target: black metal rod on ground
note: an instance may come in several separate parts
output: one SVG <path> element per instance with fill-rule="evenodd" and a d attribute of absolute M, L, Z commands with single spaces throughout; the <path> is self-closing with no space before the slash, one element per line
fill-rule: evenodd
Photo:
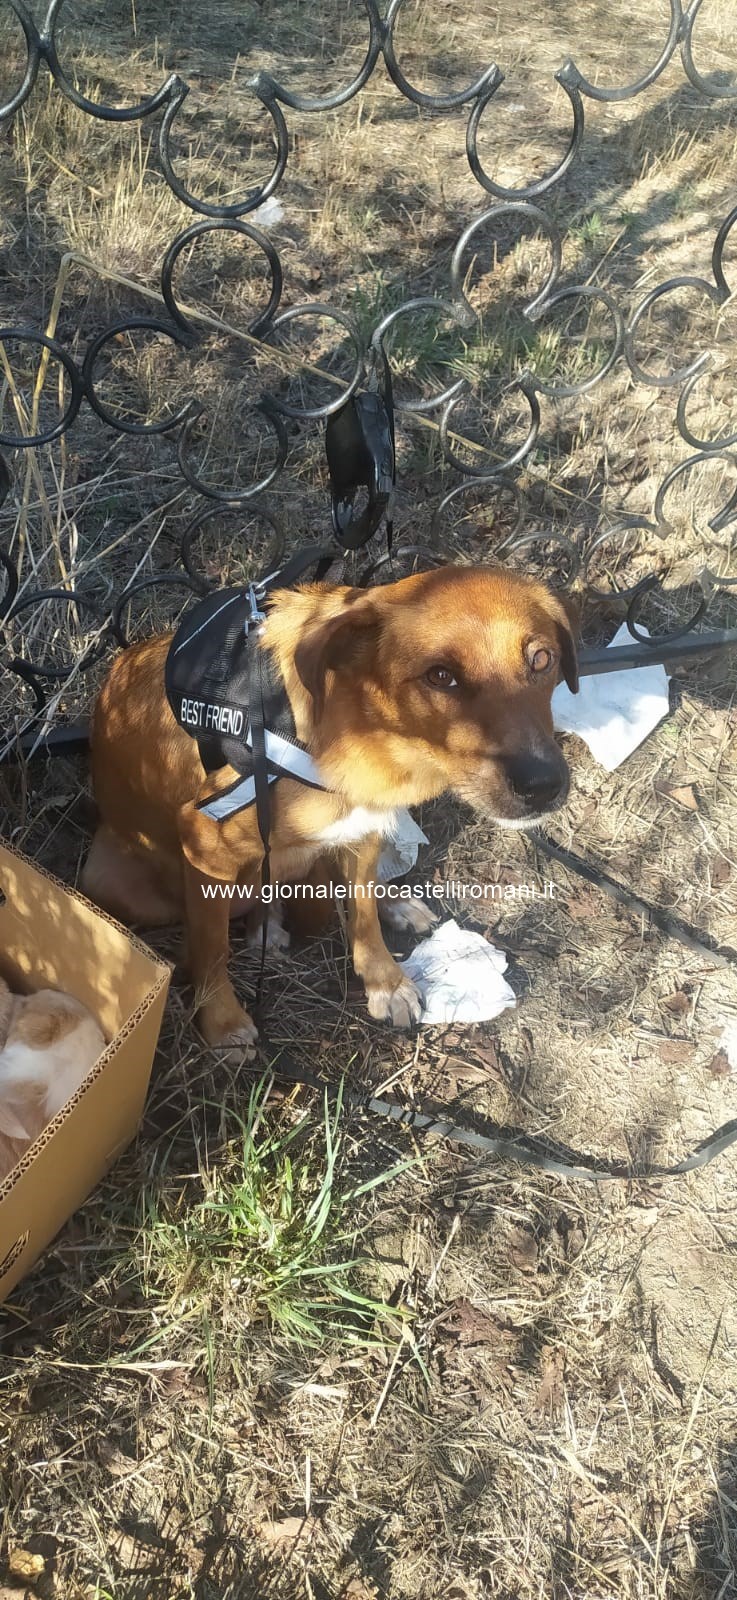
<path fill-rule="evenodd" d="M 634 639 L 626 644 L 613 647 L 608 646 L 586 647 L 579 652 L 579 675 L 587 676 L 670 662 L 676 663 L 703 655 L 713 654 L 730 647 L 737 647 L 737 629 L 718 629 L 698 634 L 691 634 L 676 640 L 643 644 Z"/>
<path fill-rule="evenodd" d="M 583 677 L 685 660 L 715 653 L 730 647 L 737 647 L 737 629 L 719 629 L 695 635 L 688 635 L 676 641 L 643 644 L 634 639 L 630 643 L 612 648 L 607 646 L 585 647 L 579 651 L 579 675 Z M 40 737 L 32 730 L 20 735 L 16 745 L 4 753 L 0 760 L 8 761 L 18 754 L 43 754 L 64 756 L 83 753 L 88 744 L 88 722 L 83 718 L 73 723 L 50 730 Z"/>
<path fill-rule="evenodd" d="M 20 735 L 16 745 L 5 754 L 5 759 L 9 760 L 21 753 L 27 756 L 34 754 L 45 754 L 59 756 L 68 756 L 87 752 L 89 745 L 89 723 L 85 718 L 72 723 L 54 728 L 40 736 L 32 730 Z"/>

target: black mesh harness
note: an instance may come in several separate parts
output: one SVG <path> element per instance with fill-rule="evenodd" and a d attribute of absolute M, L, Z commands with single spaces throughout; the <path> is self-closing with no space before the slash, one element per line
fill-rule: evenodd
<path fill-rule="evenodd" d="M 324 788 L 316 763 L 298 738 L 286 689 L 271 652 L 261 646 L 259 638 L 263 617 L 262 596 L 252 589 L 230 588 L 210 594 L 189 612 L 175 634 L 166 659 L 165 684 L 170 707 L 179 725 L 197 742 L 202 763 L 208 774 L 231 765 L 239 776 L 228 787 L 198 802 L 198 809 L 219 822 L 259 802 L 259 792 L 285 774 L 313 787 Z"/>

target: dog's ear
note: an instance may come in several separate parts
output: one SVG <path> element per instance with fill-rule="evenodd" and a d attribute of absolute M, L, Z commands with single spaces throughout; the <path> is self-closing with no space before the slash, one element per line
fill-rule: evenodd
<path fill-rule="evenodd" d="M 347 595 L 345 608 L 335 615 L 312 626 L 301 638 L 295 650 L 294 661 L 299 679 L 312 697 L 316 716 L 320 714 L 324 700 L 326 674 L 330 670 L 340 673 L 371 675 L 380 628 L 379 611 L 360 589 Z"/>
<path fill-rule="evenodd" d="M 567 594 L 558 594 L 556 598 L 559 611 L 556 621 L 561 650 L 561 666 L 563 678 L 572 694 L 577 694 L 579 687 L 579 676 L 576 644 L 580 621 L 580 606 L 575 598 Z"/>
<path fill-rule="evenodd" d="M 11 1139 L 32 1141 L 34 1136 L 24 1122 L 17 1113 L 14 1107 L 6 1102 L 0 1105 L 0 1133 Z"/>

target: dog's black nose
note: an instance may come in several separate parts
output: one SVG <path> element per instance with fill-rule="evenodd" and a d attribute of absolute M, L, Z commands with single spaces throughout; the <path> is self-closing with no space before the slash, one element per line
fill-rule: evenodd
<path fill-rule="evenodd" d="M 558 760 L 529 754 L 517 757 L 507 764 L 507 773 L 512 789 L 530 811 L 541 811 L 552 805 L 561 796 L 567 781 L 567 771 L 561 755 Z"/>

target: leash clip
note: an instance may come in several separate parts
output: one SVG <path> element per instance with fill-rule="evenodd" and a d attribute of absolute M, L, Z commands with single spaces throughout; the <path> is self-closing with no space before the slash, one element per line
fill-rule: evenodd
<path fill-rule="evenodd" d="M 250 610 L 250 615 L 246 618 L 244 626 L 246 634 L 250 633 L 252 627 L 259 627 L 265 620 L 265 614 L 260 608 L 260 602 L 263 596 L 263 586 L 250 583 L 247 588 L 246 595 Z"/>

